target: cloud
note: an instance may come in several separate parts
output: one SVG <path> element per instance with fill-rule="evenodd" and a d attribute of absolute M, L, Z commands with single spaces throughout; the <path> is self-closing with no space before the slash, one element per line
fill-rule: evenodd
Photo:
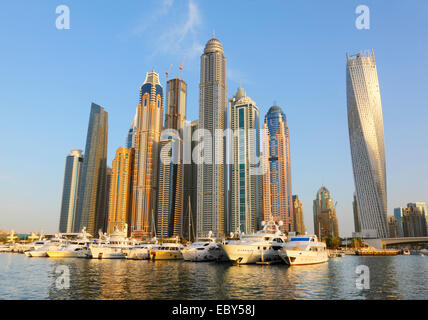
<path fill-rule="evenodd" d="M 132 30 L 132 34 L 137 35 L 141 35 L 161 18 L 166 15 L 168 14 L 174 3 L 174 0 L 164 0 L 160 1 L 157 1 L 157 3 L 161 3 L 161 5 L 157 10 L 148 12 L 143 15 L 139 24 Z"/>

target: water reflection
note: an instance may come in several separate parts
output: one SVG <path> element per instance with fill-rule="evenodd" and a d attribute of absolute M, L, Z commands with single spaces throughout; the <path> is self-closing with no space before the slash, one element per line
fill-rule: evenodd
<path fill-rule="evenodd" d="M 288 299 L 427 299 L 428 273 L 428 257 L 410 256 L 378 257 L 366 257 L 348 256 L 344 258 L 330 259 L 328 263 L 317 265 L 288 267 L 284 265 L 251 265 L 233 266 L 228 264 L 206 263 L 195 263 L 180 261 L 139 261 L 117 260 L 28 258 L 23 255 L 0 254 L 0 299 L 271 299 L 275 300 Z M 368 265 L 370 272 L 370 290 L 358 290 L 355 283 L 358 276 L 355 272 L 357 265 Z M 70 289 L 57 289 L 56 281 L 60 275 L 55 272 L 58 266 L 67 266 L 70 271 Z"/>

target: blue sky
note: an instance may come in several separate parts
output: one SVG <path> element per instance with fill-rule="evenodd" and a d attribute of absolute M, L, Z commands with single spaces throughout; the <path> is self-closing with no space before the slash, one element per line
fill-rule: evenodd
<path fill-rule="evenodd" d="M 415 201 L 428 201 L 428 143 L 427 56 L 428 2 L 388 0 L 334 1 L 204 1 L 200 0 L 136 1 L 31 1 L 9 0 L 0 2 L 0 149 L 0 229 L 14 229 L 21 232 L 37 231 L 54 232 L 58 227 L 65 157 L 74 148 L 84 149 L 91 102 L 103 105 L 109 113 L 109 127 L 108 162 L 110 166 L 117 147 L 123 145 L 138 102 L 138 92 L 147 72 L 154 68 L 165 82 L 165 72 L 172 63 L 170 77 L 179 76 L 179 65 L 185 56 L 183 78 L 188 84 L 188 120 L 195 120 L 198 114 L 199 57 L 205 44 L 215 29 L 215 35 L 223 44 L 227 61 L 228 97 L 232 96 L 241 82 L 247 93 L 259 105 L 261 120 L 275 100 L 287 115 L 291 138 L 292 189 L 303 202 L 307 231 L 313 231 L 312 202 L 318 189 L 324 183 L 337 203 L 337 212 L 341 234 L 350 235 L 353 230 L 352 199 L 354 188 L 348 133 L 346 106 L 345 53 L 374 48 L 377 63 L 383 107 L 387 170 L 388 214 L 392 215 L 393 208 Z M 355 26 L 355 8 L 362 3 L 370 8 L 370 30 L 358 30 Z M 62 4 L 69 6 L 71 30 L 56 30 L 56 7 Z"/>

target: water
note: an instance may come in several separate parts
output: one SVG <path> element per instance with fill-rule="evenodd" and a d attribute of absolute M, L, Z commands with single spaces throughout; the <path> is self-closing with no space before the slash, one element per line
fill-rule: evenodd
<path fill-rule="evenodd" d="M 405 256 L 367 257 L 352 256 L 330 259 L 328 263 L 318 265 L 289 267 L 285 265 L 251 265 L 233 266 L 228 264 L 206 263 L 196 263 L 181 261 L 143 261 L 121 260 L 29 258 L 20 254 L 0 253 L 0 299 L 267 299 L 271 300 L 290 299 L 428 299 L 428 258 L 417 255 Z M 358 265 L 367 265 L 370 271 L 370 290 L 357 290 L 356 283 L 357 275 L 355 271 Z M 70 289 L 58 289 L 57 284 L 60 273 L 55 272 L 64 266 L 68 267 L 70 274 Z"/>

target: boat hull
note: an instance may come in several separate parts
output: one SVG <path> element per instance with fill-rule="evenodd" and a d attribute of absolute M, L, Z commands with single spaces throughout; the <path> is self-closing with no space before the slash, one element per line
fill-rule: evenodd
<path fill-rule="evenodd" d="M 124 259 L 126 258 L 124 254 L 120 248 L 91 248 L 90 251 L 92 253 L 90 253 L 93 259 Z"/>
<path fill-rule="evenodd" d="M 181 252 L 179 251 L 159 250 L 151 250 L 150 253 L 150 260 L 154 261 L 155 260 L 182 260 L 183 258 L 183 256 Z"/>
<path fill-rule="evenodd" d="M 276 251 L 271 247 L 266 247 L 266 250 L 262 250 L 255 246 L 235 244 L 222 244 L 222 247 L 228 259 L 232 262 L 239 264 L 255 264 L 258 262 L 272 261 L 276 261 L 280 260 L 277 249 Z"/>
<path fill-rule="evenodd" d="M 328 255 L 326 251 L 321 253 L 314 252 L 301 250 L 282 250 L 279 254 L 282 260 L 289 265 L 305 265 L 318 264 L 328 262 Z"/>

